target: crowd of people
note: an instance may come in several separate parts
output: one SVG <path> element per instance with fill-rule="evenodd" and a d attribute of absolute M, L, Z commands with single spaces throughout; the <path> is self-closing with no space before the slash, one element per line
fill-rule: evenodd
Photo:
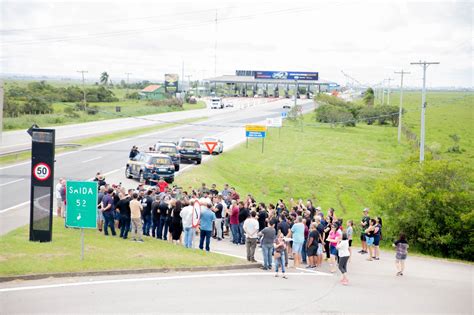
<path fill-rule="evenodd" d="M 97 213 L 98 230 L 107 235 L 117 235 L 121 238 L 143 243 L 145 236 L 172 242 L 190 248 L 195 246 L 194 241 L 199 233 L 198 249 L 210 251 L 211 239 L 221 241 L 226 237 L 237 246 L 245 245 L 247 261 L 256 262 L 255 253 L 257 246 L 261 247 L 263 258 L 262 270 L 274 270 L 277 277 L 281 274 L 283 278 L 287 277 L 285 273 L 289 260 L 293 260 L 295 268 L 302 268 L 303 263 L 307 269 L 320 268 L 324 259 L 329 262 L 330 272 L 335 273 L 338 267 L 342 275 L 341 284 L 348 285 L 347 266 L 352 254 L 352 244 L 354 233 L 354 223 L 351 219 L 344 224 L 344 220 L 336 216 L 335 209 L 329 208 L 325 215 L 320 207 L 315 207 L 310 199 L 306 201 L 290 199 L 288 205 L 281 199 L 274 204 L 258 203 L 251 194 L 241 197 L 234 187 L 225 184 L 222 190 L 218 190 L 214 183 L 209 189 L 204 182 L 198 189 L 185 190 L 177 186 L 171 186 L 160 178 L 155 186 L 145 186 L 142 182 L 134 189 L 127 189 L 120 184 L 108 184 L 99 172 L 95 179 L 99 187 Z M 359 254 L 369 254 L 368 261 L 376 261 L 380 259 L 380 243 L 383 227 L 381 217 L 369 218 L 369 209 L 365 208 L 359 225 L 362 248 Z M 397 276 L 402 276 L 407 255 L 408 244 L 405 236 L 401 235 L 399 240 L 393 244 L 396 248 Z M 55 189 L 58 200 L 58 216 L 64 216 L 65 203 L 63 191 L 65 182 L 62 178 Z M 197 201 L 201 207 L 199 223 L 193 221 L 194 205 Z"/>

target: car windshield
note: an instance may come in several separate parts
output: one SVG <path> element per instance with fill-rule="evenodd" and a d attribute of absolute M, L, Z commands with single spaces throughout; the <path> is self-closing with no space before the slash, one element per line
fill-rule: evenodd
<path fill-rule="evenodd" d="M 160 146 L 159 149 L 160 152 L 172 153 L 176 153 L 176 147 L 170 146 Z"/>
<path fill-rule="evenodd" d="M 170 159 L 169 159 L 165 157 L 154 157 L 150 159 L 151 163 L 149 164 L 162 165 L 167 165 L 171 164 Z"/>
<path fill-rule="evenodd" d="M 182 144 L 183 147 L 194 148 L 198 148 L 199 146 L 200 145 L 196 142 L 192 141 L 183 141 Z"/>

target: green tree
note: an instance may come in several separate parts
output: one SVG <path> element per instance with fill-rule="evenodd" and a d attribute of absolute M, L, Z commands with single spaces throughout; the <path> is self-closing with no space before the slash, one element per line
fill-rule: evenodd
<path fill-rule="evenodd" d="M 379 183 L 374 191 L 374 200 L 376 204 L 382 211 L 385 220 L 384 235 L 386 239 L 393 240 L 401 232 L 407 233 L 410 245 L 425 253 L 474 261 L 474 195 L 471 169 L 458 162 L 439 160 L 430 160 L 423 163 L 410 163 L 404 166 L 399 173 Z"/>
<path fill-rule="evenodd" d="M 374 104 L 375 97 L 374 94 L 374 90 L 370 87 L 365 91 L 363 99 L 364 104 L 368 106 L 368 107 L 372 107 Z"/>
<path fill-rule="evenodd" d="M 107 72 L 102 72 L 100 78 L 100 83 L 103 85 L 107 85 L 109 80 L 109 76 Z"/>

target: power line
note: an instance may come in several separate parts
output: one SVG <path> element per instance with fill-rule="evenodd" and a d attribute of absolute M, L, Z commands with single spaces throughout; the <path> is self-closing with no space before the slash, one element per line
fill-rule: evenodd
<path fill-rule="evenodd" d="M 403 108 L 402 110 L 403 98 L 403 82 L 404 74 L 410 74 L 410 72 L 407 72 L 402 69 L 402 70 L 398 72 L 393 72 L 396 74 L 401 74 L 400 94 L 399 114 L 398 133 L 398 143 L 402 142 L 401 141 L 402 120 Z"/>
<path fill-rule="evenodd" d="M 432 62 L 420 61 L 418 62 L 413 62 L 409 64 L 414 65 L 422 65 L 423 69 L 423 79 L 422 96 L 421 113 L 421 117 L 420 140 L 420 162 L 421 164 L 424 160 L 424 155 L 425 133 L 425 122 L 426 100 L 426 70 L 429 65 L 438 64 L 441 62 Z"/>
<path fill-rule="evenodd" d="M 4 45 L 18 45 L 41 44 L 45 43 L 69 41 L 86 39 L 108 37 L 123 36 L 134 35 L 138 32 L 145 33 L 149 32 L 166 31 L 207 25 L 216 23 L 215 19 L 198 22 L 179 24 L 164 27 L 150 28 L 141 28 L 137 29 L 100 33 L 91 34 L 84 36 L 55 37 L 38 40 L 29 40 L 9 41 L 3 42 Z M 276 15 L 305 12 L 317 9 L 314 7 L 298 8 L 291 9 L 270 11 L 253 14 L 234 16 L 219 19 L 220 22 L 232 22 L 255 18 L 261 15 L 269 16 L 270 15 Z"/>

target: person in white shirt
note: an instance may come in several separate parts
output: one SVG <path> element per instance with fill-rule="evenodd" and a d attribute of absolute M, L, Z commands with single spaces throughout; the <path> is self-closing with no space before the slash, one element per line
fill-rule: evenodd
<path fill-rule="evenodd" d="M 64 203 L 61 196 L 61 190 L 65 188 L 64 187 L 65 182 L 63 178 L 60 178 L 55 188 L 55 195 L 57 202 L 57 215 L 58 217 L 62 217 L 63 214 L 62 211 L 64 207 Z"/>
<path fill-rule="evenodd" d="M 338 249 L 339 263 L 338 267 L 342 274 L 341 283 L 344 285 L 348 285 L 348 279 L 346 275 L 347 273 L 347 263 L 350 257 L 349 244 L 349 242 L 348 237 L 346 233 L 343 233 L 342 238 L 342 240 L 337 244 L 336 248 Z"/>
<path fill-rule="evenodd" d="M 194 199 L 191 199 L 188 204 L 184 207 L 182 209 L 180 213 L 181 219 L 182 217 L 182 222 L 184 233 L 184 246 L 187 248 L 192 248 L 193 241 L 195 232 L 195 228 L 192 225 L 193 207 Z"/>
<path fill-rule="evenodd" d="M 251 262 L 257 262 L 254 256 L 257 243 L 259 228 L 259 224 L 256 218 L 257 212 L 252 210 L 249 217 L 244 221 L 243 227 L 246 237 L 247 260 Z"/>

